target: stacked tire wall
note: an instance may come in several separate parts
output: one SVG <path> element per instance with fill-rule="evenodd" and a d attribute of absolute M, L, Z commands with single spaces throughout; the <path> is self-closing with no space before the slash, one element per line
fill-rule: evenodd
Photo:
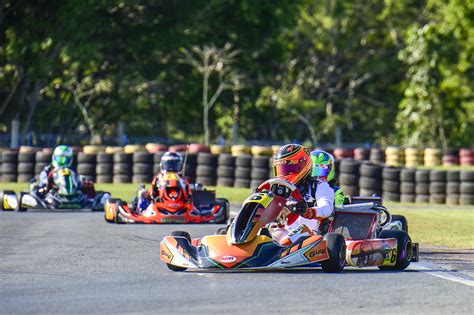
<path fill-rule="evenodd" d="M 235 162 L 234 177 L 235 175 L 234 187 L 246 188 L 250 187 L 251 177 L 251 170 L 252 156 L 247 154 L 246 154 L 236 156 Z"/>
<path fill-rule="evenodd" d="M 336 174 L 339 174 L 339 183 L 341 188 L 345 194 L 353 196 L 355 195 L 359 195 L 359 174 L 360 162 L 350 159 L 342 159 L 339 164 L 339 172 Z"/>
<path fill-rule="evenodd" d="M 132 159 L 133 163 L 132 172 L 132 183 L 146 183 L 151 182 L 153 175 L 153 170 L 154 156 L 147 152 L 135 152 Z"/>
<path fill-rule="evenodd" d="M 360 195 L 365 196 L 370 196 L 375 195 L 382 196 L 382 172 L 383 168 L 381 165 L 370 163 L 362 163 L 359 170 L 360 174 L 359 183 L 360 191 Z"/>
<path fill-rule="evenodd" d="M 132 154 L 122 153 L 114 153 L 113 160 L 113 183 L 130 183 L 132 179 L 132 158 L 133 158 Z"/>
<path fill-rule="evenodd" d="M 198 153 L 197 158 L 196 178 L 196 182 L 201 183 L 205 185 L 215 186 L 217 183 L 217 165 L 218 155 L 213 154 L 209 153 Z"/>
<path fill-rule="evenodd" d="M 234 186 L 235 175 L 234 173 L 235 165 L 235 157 L 227 153 L 223 153 L 218 156 L 217 179 L 217 186 L 232 187 Z"/>
<path fill-rule="evenodd" d="M 17 180 L 18 168 L 18 153 L 14 151 L 5 151 L 3 152 L 2 153 L 2 167 L 1 165 L 2 181 L 5 182 L 16 182 Z"/>
<path fill-rule="evenodd" d="M 113 167 L 114 155 L 110 153 L 101 152 L 97 154 L 96 175 L 96 182 L 99 183 L 112 183 L 113 181 Z"/>
<path fill-rule="evenodd" d="M 95 181 L 96 179 L 96 170 L 97 154 L 88 154 L 83 152 L 79 152 L 77 156 L 77 173 Z"/>

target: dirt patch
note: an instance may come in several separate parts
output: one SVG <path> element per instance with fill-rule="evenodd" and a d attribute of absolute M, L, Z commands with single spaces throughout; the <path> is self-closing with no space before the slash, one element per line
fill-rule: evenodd
<path fill-rule="evenodd" d="M 434 264 L 444 269 L 459 272 L 474 278 L 474 249 L 454 249 L 442 247 L 436 247 L 424 245 L 420 245 L 420 262 L 426 261 L 426 262 Z"/>

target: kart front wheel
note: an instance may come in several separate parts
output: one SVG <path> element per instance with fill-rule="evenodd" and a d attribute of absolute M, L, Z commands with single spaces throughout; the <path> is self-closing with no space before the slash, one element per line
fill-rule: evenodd
<path fill-rule="evenodd" d="M 406 269 L 409 265 L 412 259 L 413 253 L 413 245 L 410 238 L 408 234 L 402 231 L 383 230 L 378 236 L 378 238 L 395 238 L 397 241 L 397 249 L 396 264 L 393 266 L 379 266 L 379 270 L 402 270 Z"/>
<path fill-rule="evenodd" d="M 322 270 L 325 272 L 338 273 L 343 271 L 345 265 L 346 247 L 345 241 L 344 237 L 340 234 L 336 233 L 327 233 L 324 237 L 327 243 L 327 250 L 329 258 L 326 260 L 321 262 Z"/>
<path fill-rule="evenodd" d="M 402 226 L 402 230 L 406 233 L 408 233 L 408 223 L 406 217 L 402 215 L 392 215 L 392 222 L 399 221 L 400 221 Z"/>
<path fill-rule="evenodd" d="M 184 271 L 188 268 L 176 266 L 175 265 L 167 264 L 167 266 L 170 270 L 178 272 L 180 271 Z"/>

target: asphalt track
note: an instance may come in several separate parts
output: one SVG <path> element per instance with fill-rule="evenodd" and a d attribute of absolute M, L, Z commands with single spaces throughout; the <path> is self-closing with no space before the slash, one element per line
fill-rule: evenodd
<path fill-rule="evenodd" d="M 435 265 L 426 265 L 422 255 L 422 262 L 403 272 L 382 272 L 377 269 L 347 269 L 341 274 L 326 274 L 319 270 L 306 271 L 221 273 L 171 272 L 159 259 L 159 243 L 162 237 L 174 230 L 186 230 L 196 237 L 214 232 L 218 225 L 121 225 L 107 224 L 103 219 L 103 213 L 36 213 L 0 212 L 0 314 L 57 313 L 162 313 L 166 314 L 183 313 L 315 313 L 346 313 L 365 314 L 408 313 L 421 314 L 474 313 L 474 293 L 473 278 Z"/>

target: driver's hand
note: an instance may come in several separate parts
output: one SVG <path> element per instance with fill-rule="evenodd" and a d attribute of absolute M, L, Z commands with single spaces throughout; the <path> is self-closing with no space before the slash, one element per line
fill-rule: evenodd
<path fill-rule="evenodd" d="M 290 212 L 295 213 L 293 214 L 303 215 L 305 214 L 308 207 L 308 206 L 305 200 L 303 200 L 291 205 L 287 205 Z"/>

